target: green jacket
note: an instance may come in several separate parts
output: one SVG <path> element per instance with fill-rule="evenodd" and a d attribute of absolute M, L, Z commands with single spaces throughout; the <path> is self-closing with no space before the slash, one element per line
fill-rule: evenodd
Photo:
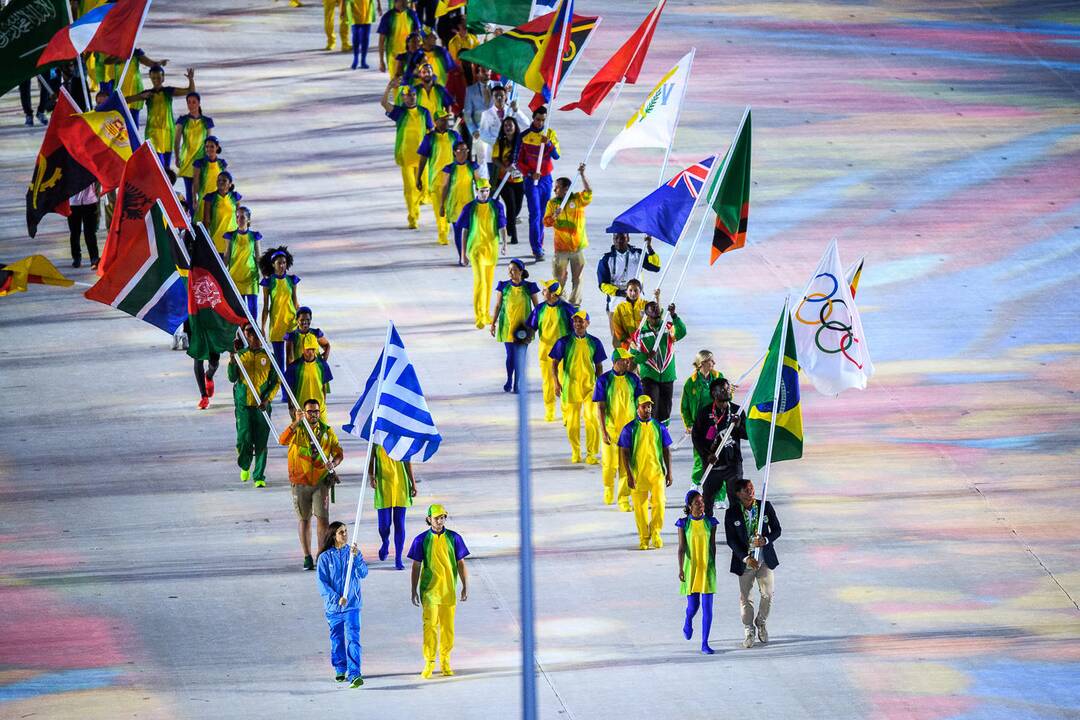
<path fill-rule="evenodd" d="M 709 386 L 713 380 L 725 377 L 714 369 L 709 377 L 703 377 L 696 371 L 689 376 L 683 387 L 680 406 L 680 411 L 685 427 L 691 429 L 701 409 L 709 405 L 712 401 Z"/>
<path fill-rule="evenodd" d="M 651 380 L 659 382 L 673 382 L 676 378 L 676 369 L 674 361 L 674 343 L 686 336 L 686 326 L 677 314 L 672 320 L 662 323 L 659 332 L 653 330 L 646 321 L 641 330 L 639 342 L 631 351 L 637 363 L 641 380 Z"/>

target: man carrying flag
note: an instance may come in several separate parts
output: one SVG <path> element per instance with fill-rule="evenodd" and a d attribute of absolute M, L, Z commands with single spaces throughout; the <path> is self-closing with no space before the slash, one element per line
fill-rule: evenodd
<path fill-rule="evenodd" d="M 230 355 L 227 371 L 228 378 L 234 385 L 234 411 L 236 422 L 236 434 L 237 462 L 242 483 L 252 479 L 254 488 L 265 488 L 265 472 L 270 425 L 269 416 L 272 411 L 272 400 L 278 391 L 280 382 L 270 363 L 269 355 L 262 346 L 258 335 L 250 324 L 244 324 L 243 331 L 247 346 L 242 348 L 238 338 L 234 343 L 234 350 Z"/>
<path fill-rule="evenodd" d="M 36 237 L 37 227 L 47 213 L 56 212 L 65 216 L 70 214 L 68 199 L 91 186 L 95 179 L 91 170 L 76 161 L 61 139 L 61 130 L 67 125 L 77 121 L 72 118 L 79 111 L 67 93 L 62 89 L 52 119 L 47 128 L 37 158 L 34 172 L 26 197 L 26 216 L 28 233 L 31 238 Z"/>

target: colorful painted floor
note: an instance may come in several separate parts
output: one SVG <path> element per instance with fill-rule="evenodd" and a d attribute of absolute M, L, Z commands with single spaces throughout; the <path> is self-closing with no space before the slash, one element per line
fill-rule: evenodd
<path fill-rule="evenodd" d="M 698 348 L 712 348 L 724 373 L 737 377 L 764 348 L 786 292 L 799 292 L 830 238 L 838 237 L 845 262 L 867 256 L 858 298 L 877 371 L 869 389 L 830 399 L 804 387 L 805 458 L 775 466 L 769 493 L 784 526 L 769 646 L 742 650 L 735 580 L 721 576 L 710 658 L 682 639 L 673 526 L 689 474 L 689 447 L 677 451 L 662 551 L 638 552 L 632 518 L 603 506 L 598 469 L 571 465 L 561 426 L 543 423 L 533 394 L 541 716 L 545 718 L 682 718 L 736 712 L 776 718 L 968 720 L 1080 718 L 1080 455 L 1080 317 L 1080 12 L 1069 2 L 837 3 L 687 3 L 670 1 L 639 85 L 624 92 L 607 137 L 671 63 L 696 45 L 695 75 L 671 163 L 681 167 L 725 147 L 747 103 L 755 110 L 754 182 L 748 247 L 708 268 L 706 248 L 698 246 L 678 306 L 691 331 L 677 353 L 682 378 Z M 435 240 L 434 218 L 425 207 L 420 231 L 406 231 L 390 126 L 376 104 L 386 76 L 347 69 L 347 55 L 325 52 L 319 3 L 209 1 L 154 4 L 140 45 L 168 59 L 172 81 L 191 65 L 257 230 L 296 252 L 301 296 L 333 343 L 331 418 L 341 424 L 377 354 L 388 318 L 404 335 L 446 443 L 436 458 L 417 469 L 422 492 L 409 516 L 410 537 L 422 528 L 422 506 L 442 501 L 472 550 L 470 600 L 458 608 L 456 678 L 420 681 L 420 617 L 409 602 L 408 576 L 377 560 L 364 586 L 364 689 L 343 691 L 331 680 L 325 625 L 312 576 L 301 571 L 282 451 L 272 451 L 267 490 L 241 486 L 233 460 L 233 418 L 224 379 L 209 411 L 196 411 L 190 362 L 159 331 L 65 289 L 36 287 L 0 302 L 0 717 L 111 718 L 298 717 L 357 711 L 464 718 L 514 717 L 519 695 L 514 408 L 502 391 L 502 349 L 471 324 L 471 278 Z M 0 233 L 5 261 L 42 251 L 68 271 L 66 227 L 53 215 L 36 242 L 25 239 L 22 198 L 42 131 L 23 128 L 15 93 L 0 101 Z M 591 269 L 607 246 L 606 223 L 655 184 L 660 152 L 626 153 L 603 173 L 594 159 L 585 309 L 604 315 Z M 647 11 L 647 1 L 579 2 L 606 19 L 566 91 L 568 99 Z M 587 146 L 597 120 L 560 112 L 554 116 L 568 174 Z M 332 516 L 349 520 L 357 497 L 363 445 L 346 440 L 345 479 Z M 369 516 L 361 537 L 364 554 L 373 559 L 378 540 Z"/>

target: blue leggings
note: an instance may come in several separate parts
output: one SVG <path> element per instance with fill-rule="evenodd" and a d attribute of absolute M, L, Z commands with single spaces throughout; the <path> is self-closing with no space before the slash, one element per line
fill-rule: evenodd
<path fill-rule="evenodd" d="M 252 318 L 258 318 L 257 309 L 257 300 L 258 296 L 254 294 L 246 294 L 242 296 L 246 302 Z M 282 368 L 283 372 L 284 368 Z"/>
<path fill-rule="evenodd" d="M 157 154 L 163 168 L 163 169 L 168 170 L 170 166 L 172 153 L 170 152 L 159 152 Z"/>
<path fill-rule="evenodd" d="M 518 383 L 516 363 L 516 343 L 504 343 L 506 355 L 505 364 L 507 379 L 504 390 L 508 392 L 517 392 L 518 387 Z"/>
<path fill-rule="evenodd" d="M 394 529 L 394 541 L 395 565 L 402 566 L 401 559 L 405 536 L 405 521 L 406 507 L 393 507 L 389 508 L 377 509 L 377 520 L 378 530 L 382 543 L 379 553 L 380 560 L 385 560 L 388 554 L 391 523 Z"/>
<path fill-rule="evenodd" d="M 369 47 L 371 24 L 353 24 L 351 27 L 351 40 L 353 48 L 353 58 L 352 69 L 356 69 L 359 66 L 364 68 L 368 67 L 366 59 Z"/>
<path fill-rule="evenodd" d="M 273 355 L 279 367 L 284 373 L 286 368 L 285 357 L 285 341 L 271 341 L 273 351 Z M 281 402 L 288 402 L 288 396 L 283 384 L 282 382 Z"/>
<path fill-rule="evenodd" d="M 686 638 L 691 639 L 693 631 L 693 619 L 697 612 L 699 607 L 702 609 L 702 624 L 701 643 L 703 649 L 707 648 L 711 627 L 713 611 L 713 593 L 692 593 L 687 596 L 687 606 L 683 631 Z"/>
<path fill-rule="evenodd" d="M 360 641 L 360 629 L 361 621 L 359 608 L 354 608 L 341 612 L 325 613 L 329 628 L 329 634 L 331 646 L 331 662 L 337 673 L 345 673 L 350 680 L 361 675 L 362 647 Z"/>

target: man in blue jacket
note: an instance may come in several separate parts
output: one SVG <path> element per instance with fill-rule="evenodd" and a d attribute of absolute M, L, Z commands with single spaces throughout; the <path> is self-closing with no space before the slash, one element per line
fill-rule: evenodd
<path fill-rule="evenodd" d="M 754 486 L 750 480 L 744 478 L 733 481 L 734 495 L 737 500 L 725 513 L 725 529 L 726 541 L 732 552 L 730 572 L 739 576 L 741 616 L 744 627 L 744 648 L 752 648 L 756 632 L 757 640 L 763 644 L 768 642 L 766 623 L 770 610 L 774 587 L 773 571 L 779 565 L 773 542 L 781 536 L 781 527 L 771 503 L 765 501 L 762 518 L 762 505 L 754 497 Z M 750 591 L 755 580 L 757 580 L 760 602 L 756 617 Z M 756 557 L 752 554 L 758 549 L 762 552 Z"/>

